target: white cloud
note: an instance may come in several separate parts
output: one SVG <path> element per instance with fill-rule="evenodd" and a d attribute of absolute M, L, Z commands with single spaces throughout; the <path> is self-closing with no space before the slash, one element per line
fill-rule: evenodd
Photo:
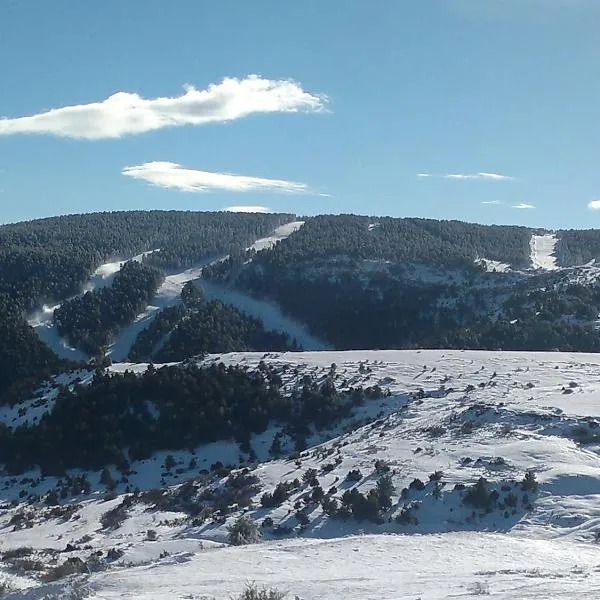
<path fill-rule="evenodd" d="M 245 192 L 254 191 L 287 193 L 291 194 L 310 193 L 308 185 L 298 182 L 212 172 L 185 168 L 178 164 L 170 162 L 154 161 L 135 166 L 130 166 L 123 169 L 122 174 L 132 178 L 144 180 L 154 185 L 166 188 L 174 188 L 188 192 L 205 192 L 214 191 Z"/>
<path fill-rule="evenodd" d="M 587 205 L 590 210 L 600 210 L 600 200 L 592 200 Z"/>
<path fill-rule="evenodd" d="M 222 209 L 226 212 L 245 213 L 268 213 L 272 212 L 270 208 L 263 206 L 248 206 L 242 205 L 240 206 L 232 206 Z"/>
<path fill-rule="evenodd" d="M 438 178 L 454 180 L 477 180 L 500 181 L 513 181 L 515 178 L 501 174 L 490 172 L 466 173 L 467 174 L 459 173 L 453 173 L 437 175 L 433 175 L 425 172 L 416 174 L 418 178 Z"/>
<path fill-rule="evenodd" d="M 534 205 L 526 203 L 518 203 L 520 204 L 513 205 L 512 208 L 519 209 L 534 209 L 535 207 Z"/>
<path fill-rule="evenodd" d="M 488 205 L 499 205 L 504 204 L 500 201 L 498 200 L 493 200 L 489 201 L 482 201 L 481 204 Z"/>
<path fill-rule="evenodd" d="M 481 172 L 473 174 L 456 174 L 458 173 L 448 174 L 442 176 L 447 179 L 466 180 L 480 180 L 503 181 L 509 181 L 515 178 L 507 176 L 501 174 L 486 172 Z"/>
<path fill-rule="evenodd" d="M 125 135 L 141 133 L 167 127 L 232 121 L 254 113 L 292 112 L 317 112 L 323 110 L 327 101 L 327 97 L 306 92 L 297 82 L 290 80 L 269 80 L 256 75 L 251 75 L 243 79 L 228 78 L 203 90 L 188 86 L 181 96 L 146 99 L 136 93 L 118 92 L 99 102 L 61 107 L 33 115 L 14 118 L 0 118 L 0 135 L 31 134 L 50 134 L 63 137 L 90 139 L 119 138 Z"/>

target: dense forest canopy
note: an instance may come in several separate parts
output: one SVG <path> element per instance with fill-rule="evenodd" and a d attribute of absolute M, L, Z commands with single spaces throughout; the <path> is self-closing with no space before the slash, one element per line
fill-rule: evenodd
<path fill-rule="evenodd" d="M 395 262 L 411 262 L 435 265 L 472 265 L 476 258 L 486 258 L 510 264 L 516 267 L 530 266 L 530 248 L 531 230 L 524 227 L 508 226 L 487 226 L 456 221 L 439 221 L 428 219 L 379 217 L 367 217 L 352 215 L 324 215 L 308 219 L 301 229 L 271 251 L 261 253 L 259 262 L 278 265 L 325 257 L 346 256 L 355 259 L 388 260 Z"/>
<path fill-rule="evenodd" d="M 89 355 L 98 355 L 113 339 L 120 329 L 134 320 L 137 314 L 145 308 L 164 279 L 162 272 L 155 268 L 135 261 L 129 261 L 124 263 L 114 278 L 112 285 L 91 291 L 63 302 L 61 306 L 55 310 L 54 317 L 59 333 L 73 345 Z"/>
<path fill-rule="evenodd" d="M 557 264 L 561 266 L 583 265 L 592 260 L 600 260 L 600 229 L 590 229 L 588 230 L 565 230 L 557 233 L 558 241 L 556 247 Z"/>
<path fill-rule="evenodd" d="M 0 460 L 11 472 L 19 473 L 38 465 L 46 474 L 60 474 L 69 468 L 99 469 L 108 464 L 116 464 L 123 472 L 127 470 L 129 460 L 148 458 L 154 451 L 162 449 L 193 449 L 200 444 L 234 438 L 249 454 L 251 434 L 264 432 L 273 420 L 284 424 L 302 440 L 309 426 L 326 427 L 350 409 L 349 399 L 338 393 L 331 379 L 319 384 L 308 377 L 295 396 L 282 394 L 280 376 L 266 368 L 253 373 L 236 366 L 225 367 L 221 364 L 202 368 L 192 363 L 183 367 L 150 368 L 141 375 L 128 372 L 121 374 L 108 374 L 98 371 L 90 385 L 78 384 L 71 388 L 63 387 L 59 392 L 54 409 L 43 417 L 37 425 L 17 427 L 14 431 L 0 425 Z"/>

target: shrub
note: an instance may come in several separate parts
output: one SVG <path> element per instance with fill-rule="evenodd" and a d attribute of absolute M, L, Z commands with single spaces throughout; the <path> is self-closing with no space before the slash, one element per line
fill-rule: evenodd
<path fill-rule="evenodd" d="M 283 600 L 287 594 L 275 588 L 259 588 L 256 584 L 252 583 L 247 585 L 244 591 L 236 597 L 231 598 L 231 600 Z"/>
<path fill-rule="evenodd" d="M 472 486 L 468 489 L 463 501 L 465 504 L 469 504 L 477 508 L 485 509 L 491 506 L 497 496 L 497 492 L 495 494 L 489 490 L 488 483 L 486 479 L 482 477 Z"/>
<path fill-rule="evenodd" d="M 100 519 L 101 524 L 103 529 L 115 529 L 121 526 L 126 519 L 127 515 L 125 507 L 121 504 L 103 514 Z"/>
<path fill-rule="evenodd" d="M 390 471 L 390 467 L 387 463 L 386 461 L 379 459 L 375 461 L 375 470 L 377 474 L 381 474 L 386 473 Z"/>
<path fill-rule="evenodd" d="M 425 485 L 420 479 L 416 478 L 409 484 L 409 488 L 414 490 L 421 491 L 425 489 Z"/>
<path fill-rule="evenodd" d="M 385 511 L 390 509 L 392 505 L 392 499 L 391 497 L 395 490 L 390 474 L 385 474 L 380 477 L 377 483 L 376 488 L 377 497 L 380 509 Z"/>
<path fill-rule="evenodd" d="M 318 485 L 317 473 L 317 469 L 311 468 L 304 473 L 302 478 L 303 482 L 312 486 L 314 486 Z"/>
<path fill-rule="evenodd" d="M 234 524 L 228 527 L 228 542 L 232 545 L 236 546 L 252 544 L 260 541 L 261 536 L 257 524 L 250 518 L 246 516 L 241 516 L 236 520 Z"/>
<path fill-rule="evenodd" d="M 363 476 L 360 470 L 358 469 L 354 469 L 350 471 L 349 471 L 347 475 L 346 476 L 346 481 L 353 482 L 358 482 L 362 480 Z"/>
<path fill-rule="evenodd" d="M 521 489 L 524 491 L 529 491 L 534 492 L 538 490 L 539 484 L 537 481 L 534 471 L 528 470 L 525 475 L 521 483 Z"/>
<path fill-rule="evenodd" d="M 79 558 L 76 557 L 67 559 L 64 563 L 53 568 L 42 578 L 47 582 L 52 582 L 74 574 L 83 573 L 87 572 L 87 566 L 85 562 Z"/>

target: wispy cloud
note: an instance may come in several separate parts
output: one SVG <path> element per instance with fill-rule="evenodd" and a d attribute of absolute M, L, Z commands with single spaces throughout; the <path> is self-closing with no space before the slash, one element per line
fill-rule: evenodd
<path fill-rule="evenodd" d="M 202 90 L 189 86 L 185 87 L 183 94 L 173 97 L 144 98 L 136 93 L 118 92 L 99 102 L 61 107 L 28 116 L 0 119 L 0 135 L 31 134 L 51 134 L 57 136 L 95 140 L 142 133 L 166 127 L 189 125 L 201 125 L 213 122 L 225 122 L 241 118 L 254 113 L 299 112 L 317 112 L 323 110 L 327 102 L 326 96 L 312 94 L 304 90 L 299 83 L 291 80 L 269 80 L 256 75 L 251 75 L 243 79 L 227 78 Z"/>
<path fill-rule="evenodd" d="M 481 201 L 481 204 L 486 205 L 499 205 L 503 204 L 503 202 L 498 200 L 493 200 L 489 201 Z"/>
<path fill-rule="evenodd" d="M 166 188 L 173 188 L 188 192 L 208 192 L 213 191 L 246 192 L 252 191 L 275 192 L 291 194 L 310 193 L 308 186 L 303 183 L 285 180 L 281 180 L 205 171 L 185 168 L 178 164 L 170 162 L 154 161 L 135 166 L 124 167 L 122 174 L 133 178 L 143 180 L 151 184 Z"/>
<path fill-rule="evenodd" d="M 225 212 L 246 213 L 268 213 L 272 212 L 270 208 L 263 206 L 251 206 L 242 205 L 238 206 L 230 206 L 223 209 Z"/>
<path fill-rule="evenodd" d="M 526 203 L 518 203 L 520 204 L 513 205 L 512 208 L 519 209 L 534 209 L 535 207 L 534 205 Z"/>
<path fill-rule="evenodd" d="M 513 181 L 514 177 L 509 176 L 497 173 L 489 172 L 467 173 L 430 174 L 430 173 L 423 172 L 417 174 L 417 178 L 438 178 L 454 180 L 477 180 L 500 181 Z"/>
<path fill-rule="evenodd" d="M 593 200 L 587 203 L 589 204 L 587 205 L 590 210 L 600 210 L 600 200 Z"/>

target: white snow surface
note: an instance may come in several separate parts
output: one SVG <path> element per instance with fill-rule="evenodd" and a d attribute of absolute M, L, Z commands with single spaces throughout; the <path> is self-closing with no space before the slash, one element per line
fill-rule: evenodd
<path fill-rule="evenodd" d="M 224 519 L 196 524 L 185 513 L 153 509 L 134 503 L 121 527 L 106 530 L 100 526 L 100 517 L 123 499 L 104 500 L 102 491 L 64 501 L 77 504 L 75 515 L 65 520 L 49 516 L 51 508 L 35 504 L 0 509 L 0 552 L 26 546 L 33 548 L 34 558 L 55 564 L 75 555 L 87 559 L 91 552 L 115 548 L 125 553 L 105 571 L 80 577 L 92 598 L 209 598 L 224 600 L 240 592 L 247 580 L 278 587 L 304 599 L 437 599 L 487 595 L 504 599 L 599 598 L 600 589 L 600 489 L 600 354 L 416 350 L 282 353 L 238 353 L 208 356 L 203 363 L 221 362 L 256 369 L 261 361 L 278 371 L 286 394 L 300 387 L 306 374 L 322 382 L 332 370 L 337 388 L 380 386 L 385 395 L 355 408 L 353 416 L 326 431 L 314 432 L 307 438 L 308 449 L 295 458 L 269 459 L 269 445 L 280 428 L 275 422 L 265 433 L 251 437 L 251 444 L 260 462 L 250 467 L 261 485 L 248 509 L 236 509 Z M 294 507 L 312 488 L 304 483 L 279 507 L 262 508 L 259 497 L 282 481 L 298 479 L 314 467 L 323 490 L 337 486 L 336 499 L 353 486 L 364 494 L 376 484 L 375 460 L 386 461 L 395 487 L 391 509 L 382 524 L 328 518 L 317 503 L 306 508 L 310 523 L 304 529 L 297 524 Z M 128 485 L 142 489 L 178 485 L 218 460 L 235 465 L 241 454 L 238 445 L 231 439 L 187 451 L 162 451 L 147 460 L 132 463 Z M 464 504 L 455 484 L 471 485 L 484 476 L 496 490 L 505 485 L 516 494 L 517 504 L 513 511 L 494 510 L 488 514 Z M 227 527 L 242 511 L 259 523 L 267 516 L 291 531 L 281 539 L 269 528 L 263 528 L 264 542 L 247 548 L 226 547 Z M 70 594 L 71 579 L 43 585 L 34 573 L 19 574 L 0 561 L 0 578 L 23 590 L 14 597 L 38 600 L 49 594 Z M 0 503 L 51 489 L 57 480 L 31 473 L 15 478 L 0 476 Z M 13 426 L 33 421 L 52 406 L 53 388 L 46 386 L 35 395 L 47 404 L 35 406 L 36 398 L 0 413 L 2 421 Z M 541 487 L 526 502 L 517 483 L 532 468 Z M 404 526 L 393 520 L 405 503 L 414 503 L 419 522 Z M 32 511 L 30 528 L 16 528 L 11 524 L 19 511 Z M 411 490 L 405 499 L 399 493 L 416 477 L 426 483 L 422 491 Z M 111 371 L 143 371 L 147 365 L 114 364 Z M 436 471 L 443 472 L 438 498 L 428 476 Z M 164 470 L 166 454 L 171 454 L 182 473 Z M 358 468 L 364 477 L 355 483 L 345 481 L 346 473 Z M 94 490 L 102 490 L 97 472 L 87 474 Z M 91 376 L 82 372 L 61 380 L 64 384 Z M 53 555 L 49 549 L 64 550 L 69 543 L 80 549 Z M 216 478 L 210 488 L 219 491 L 228 480 Z M 157 541 L 148 540 L 147 530 L 156 530 Z M 286 437 L 285 450 L 293 450 Z"/>
<path fill-rule="evenodd" d="M 555 234 L 545 234 L 543 235 L 533 235 L 530 242 L 531 254 L 532 269 L 557 270 L 556 259 L 554 255 L 557 238 Z"/>
<path fill-rule="evenodd" d="M 254 242 L 248 249 L 256 250 L 257 252 L 262 250 L 272 248 L 275 244 L 284 239 L 285 239 L 298 230 L 304 225 L 305 221 L 295 221 L 283 225 L 276 228 L 271 235 L 260 239 Z"/>
<path fill-rule="evenodd" d="M 477 258 L 474 262 L 479 265 L 483 267 L 487 272 L 494 272 L 505 273 L 511 271 L 511 268 L 509 264 L 494 260 L 483 258 Z"/>

